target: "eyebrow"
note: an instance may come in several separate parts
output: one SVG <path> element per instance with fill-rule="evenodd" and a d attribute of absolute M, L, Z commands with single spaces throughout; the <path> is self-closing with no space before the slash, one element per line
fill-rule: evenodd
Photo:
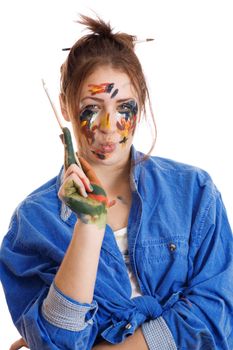
<path fill-rule="evenodd" d="M 104 99 L 103 99 L 96 97 L 91 96 L 87 96 L 83 98 L 83 100 L 82 98 L 80 102 L 82 102 L 87 99 L 91 99 L 98 102 L 104 102 Z M 131 100 L 135 100 L 134 98 L 130 97 L 128 98 L 120 99 L 116 100 L 117 103 L 122 102 L 128 101 Z"/>

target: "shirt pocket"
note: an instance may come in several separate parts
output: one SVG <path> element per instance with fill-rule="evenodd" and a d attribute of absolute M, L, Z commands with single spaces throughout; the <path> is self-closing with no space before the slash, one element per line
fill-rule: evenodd
<path fill-rule="evenodd" d="M 172 261 L 176 259 L 187 259 L 188 249 L 188 245 L 187 238 L 183 236 L 173 236 L 160 239 L 155 239 L 145 240 L 138 244 L 137 249 L 138 251 L 142 251 L 144 256 L 148 259 L 152 259 L 158 262 L 165 261 Z"/>
<path fill-rule="evenodd" d="M 181 289 L 186 285 L 188 269 L 188 255 L 189 245 L 186 237 L 170 235 L 159 239 L 142 240 L 137 246 L 136 251 L 136 262 L 138 275 L 142 282 L 147 284 L 152 293 L 159 290 L 159 294 L 164 295 L 167 291 L 176 292 Z"/>

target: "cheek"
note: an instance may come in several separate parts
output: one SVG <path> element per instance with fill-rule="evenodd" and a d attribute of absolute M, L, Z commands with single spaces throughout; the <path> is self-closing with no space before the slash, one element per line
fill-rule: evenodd
<path fill-rule="evenodd" d="M 94 141 L 95 130 L 97 129 L 96 118 L 97 120 L 98 114 L 99 113 L 93 113 L 92 111 L 86 110 L 80 116 L 80 132 L 87 140 L 89 144 L 93 143 Z"/>
<path fill-rule="evenodd" d="M 119 143 L 121 143 L 123 144 L 127 142 L 129 136 L 134 134 L 135 128 L 136 128 L 137 114 L 135 114 L 130 112 L 126 112 L 128 113 L 120 114 L 122 113 L 117 113 L 117 120 L 116 124 L 118 133 L 120 134 L 122 138 Z"/>

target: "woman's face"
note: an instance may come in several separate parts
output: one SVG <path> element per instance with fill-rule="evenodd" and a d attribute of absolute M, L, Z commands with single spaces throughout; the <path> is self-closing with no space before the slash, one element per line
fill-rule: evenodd
<path fill-rule="evenodd" d="M 91 162 L 101 162 L 107 164 L 112 164 L 121 160 L 128 158 L 132 141 L 138 118 L 138 103 L 136 95 L 128 75 L 118 70 L 115 70 L 107 66 L 99 68 L 87 78 L 83 85 L 81 93 L 79 110 L 81 111 L 78 116 L 80 124 L 79 136 L 81 139 L 79 143 L 81 146 L 80 152 Z"/>

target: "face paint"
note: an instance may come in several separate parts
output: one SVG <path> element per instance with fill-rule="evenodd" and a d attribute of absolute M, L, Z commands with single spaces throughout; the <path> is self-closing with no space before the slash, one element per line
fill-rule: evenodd
<path fill-rule="evenodd" d="M 80 115 L 80 119 L 81 129 L 89 144 L 93 144 L 95 139 L 95 132 L 99 127 L 105 129 L 110 129 L 110 117 L 108 113 L 101 117 L 99 125 L 95 125 L 94 122 L 97 117 L 99 112 L 99 108 L 94 105 L 90 105 L 85 107 Z M 101 93 L 110 93 L 114 87 L 114 83 L 102 83 L 100 84 L 88 84 L 89 89 L 87 90 L 92 94 L 90 95 L 95 95 Z M 106 156 L 94 151 L 92 151 L 97 157 L 105 160 Z M 118 89 L 115 89 L 110 97 L 112 98 L 116 96 L 118 92 Z"/>
<path fill-rule="evenodd" d="M 99 109 L 94 105 L 89 105 L 85 107 L 81 113 L 80 118 L 81 131 L 85 136 L 89 144 L 92 144 L 94 141 L 94 132 L 97 128 L 96 124 L 95 126 L 94 123 L 96 118 L 97 118 L 99 111 Z"/>
<path fill-rule="evenodd" d="M 128 139 L 128 137 L 131 132 L 133 135 L 136 127 L 136 121 L 137 117 L 138 109 L 137 103 L 133 100 L 129 101 L 124 103 L 118 107 L 118 111 L 117 116 L 118 116 L 118 120 L 116 124 L 118 129 L 118 131 L 122 137 L 121 141 L 118 143 L 125 144 Z"/>
<path fill-rule="evenodd" d="M 100 160 L 106 159 L 106 155 L 98 152 L 99 151 L 92 151 L 92 152 L 97 158 L 102 159 Z"/>
<path fill-rule="evenodd" d="M 87 105 L 83 110 L 80 117 L 81 130 L 85 137 L 89 145 L 93 145 L 94 147 L 91 151 L 97 158 L 103 160 L 108 158 L 111 156 L 112 150 L 110 152 L 106 152 L 106 148 L 104 151 L 99 145 L 94 146 L 95 142 L 96 132 L 100 129 L 111 129 L 110 121 L 110 117 L 109 113 L 105 113 L 100 119 L 98 123 L 95 121 L 101 112 L 101 108 L 95 105 Z M 127 141 L 130 134 L 134 135 L 136 124 L 138 108 L 136 101 L 130 100 L 121 104 L 117 107 L 116 120 L 116 124 L 117 130 L 121 137 L 120 144 L 124 145 Z M 106 145 L 111 149 L 112 145 Z"/>
<path fill-rule="evenodd" d="M 100 123 L 100 127 L 106 129 L 110 129 L 110 117 L 109 113 L 106 113 L 101 119 Z"/>
<path fill-rule="evenodd" d="M 114 98 L 117 94 L 119 91 L 118 89 L 115 89 L 111 96 L 111 98 Z"/>
<path fill-rule="evenodd" d="M 83 136 L 89 145 L 89 150 L 97 159 L 104 160 L 110 158 L 118 147 L 116 146 L 120 144 L 124 145 L 131 137 L 134 133 L 136 126 L 138 110 L 138 106 L 133 96 L 130 82 L 126 76 L 122 80 L 117 78 L 117 84 L 112 78 L 108 79 L 106 74 L 103 74 L 105 83 L 99 83 L 94 74 L 94 84 L 91 79 L 87 83 L 84 89 L 83 98 L 81 101 L 87 100 L 91 100 L 90 105 L 86 105 L 83 103 L 82 111 L 80 117 L 80 128 Z M 97 97 L 98 93 L 103 96 Z M 113 81 L 113 83 L 107 82 L 106 81 Z"/>
<path fill-rule="evenodd" d="M 91 92 L 91 95 L 95 95 L 99 93 L 111 93 L 112 90 L 114 86 L 114 83 L 104 83 L 100 84 L 97 85 L 95 84 L 90 84 L 88 85 L 89 89 L 88 91 Z M 114 93 L 116 91 L 115 89 Z"/>

